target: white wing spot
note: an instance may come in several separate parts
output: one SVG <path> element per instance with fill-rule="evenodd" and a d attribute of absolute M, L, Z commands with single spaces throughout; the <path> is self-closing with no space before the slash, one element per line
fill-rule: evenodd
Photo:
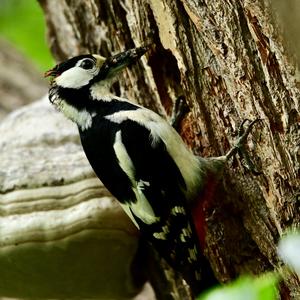
<path fill-rule="evenodd" d="M 167 238 L 167 236 L 169 232 L 169 227 L 168 225 L 165 225 L 162 227 L 162 231 L 161 232 L 157 232 L 153 233 L 153 236 L 158 239 L 161 239 L 166 240 Z"/>
<path fill-rule="evenodd" d="M 184 207 L 180 206 L 176 206 L 172 208 L 171 213 L 171 214 L 176 216 L 176 215 L 180 214 L 184 214 L 184 215 L 186 214 L 185 211 Z"/>
<path fill-rule="evenodd" d="M 190 248 L 188 249 L 189 255 L 188 259 L 191 264 L 192 262 L 197 260 L 197 250 L 195 246 L 192 248 Z"/>
<path fill-rule="evenodd" d="M 143 191 L 145 188 L 146 187 L 150 187 L 150 183 L 146 181 L 141 180 L 137 183 L 137 187 L 139 191 Z"/>
<path fill-rule="evenodd" d="M 180 240 L 183 242 L 187 242 L 187 238 L 186 240 L 187 237 L 191 237 L 192 233 L 190 225 L 188 225 L 187 228 L 183 228 L 182 231 L 182 233 L 180 235 Z"/>
<path fill-rule="evenodd" d="M 157 239 L 166 240 L 166 234 L 162 232 L 157 232 L 159 233 L 153 233 L 153 237 Z"/>

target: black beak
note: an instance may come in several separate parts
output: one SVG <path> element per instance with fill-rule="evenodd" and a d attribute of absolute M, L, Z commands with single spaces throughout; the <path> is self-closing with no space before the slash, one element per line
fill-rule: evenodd
<path fill-rule="evenodd" d="M 144 54 L 150 49 L 150 45 L 140 47 L 128 50 L 107 58 L 101 67 L 100 73 L 105 74 L 107 78 L 113 76 L 121 70 L 130 65 L 134 63 Z"/>

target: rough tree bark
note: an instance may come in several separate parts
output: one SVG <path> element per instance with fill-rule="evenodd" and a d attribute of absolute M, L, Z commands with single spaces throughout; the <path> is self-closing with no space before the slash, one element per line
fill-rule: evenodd
<path fill-rule="evenodd" d="M 238 158 L 225 170 L 223 184 L 219 186 L 215 199 L 206 210 L 207 222 L 206 253 L 219 280 L 225 282 L 243 273 L 258 273 L 275 268 L 280 264 L 276 254 L 276 244 L 280 235 L 290 226 L 299 225 L 300 166 L 299 129 L 299 90 L 296 64 L 283 39 L 269 0 L 237 0 L 233 1 L 187 0 L 111 0 L 107 1 L 93 0 L 39 0 L 46 17 L 51 50 L 58 61 L 81 53 L 94 52 L 106 56 L 116 52 L 151 42 L 155 43 L 155 49 L 143 58 L 139 64 L 124 72 L 115 86 L 116 92 L 155 110 L 168 117 L 175 99 L 182 94 L 186 98 L 190 111 L 181 124 L 181 135 L 194 152 L 202 156 L 218 156 L 224 154 L 233 144 L 239 124 L 245 119 L 261 118 L 262 122 L 255 129 L 251 138 L 250 153 L 262 173 L 258 177 L 246 170 Z M 282 293 L 282 299 L 299 299 L 299 281 L 293 278 L 286 281 Z"/>

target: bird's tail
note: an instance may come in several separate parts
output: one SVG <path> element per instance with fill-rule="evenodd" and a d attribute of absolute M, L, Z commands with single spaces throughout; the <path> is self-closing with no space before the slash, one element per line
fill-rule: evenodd
<path fill-rule="evenodd" d="M 148 238 L 151 233 L 151 242 L 161 257 L 163 257 L 167 262 L 186 282 L 190 286 L 192 293 L 195 297 L 208 288 L 218 284 L 213 272 L 208 261 L 202 253 L 198 237 L 192 218 L 187 210 L 182 207 L 176 206 L 171 211 L 171 213 L 166 220 L 160 220 L 158 223 L 152 224 L 150 232 L 148 230 Z"/>

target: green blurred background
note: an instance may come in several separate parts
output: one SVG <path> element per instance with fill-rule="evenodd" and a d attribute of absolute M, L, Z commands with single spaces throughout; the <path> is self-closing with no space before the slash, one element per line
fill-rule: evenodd
<path fill-rule="evenodd" d="M 47 45 L 45 23 L 42 10 L 36 0 L 0 0 L 0 36 L 6 39 L 32 61 L 33 61 L 39 70 L 43 71 L 48 69 L 53 65 L 53 61 Z"/>

